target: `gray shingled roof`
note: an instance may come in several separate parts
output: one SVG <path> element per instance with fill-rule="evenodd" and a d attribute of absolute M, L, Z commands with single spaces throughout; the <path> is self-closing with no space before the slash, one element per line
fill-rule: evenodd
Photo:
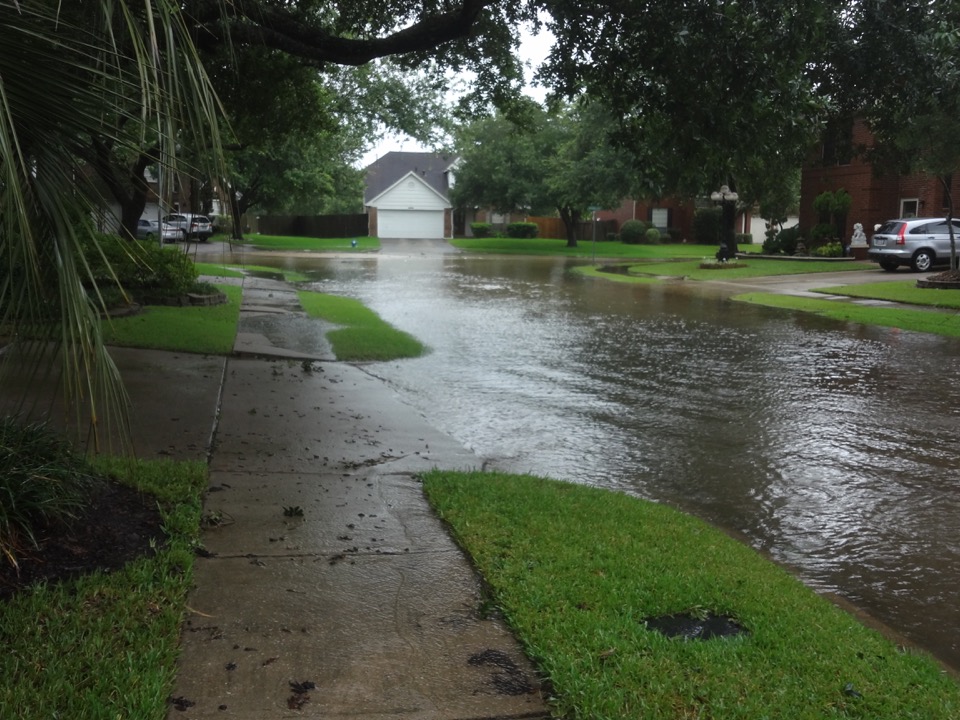
<path fill-rule="evenodd" d="M 411 171 L 417 173 L 424 181 L 445 198 L 449 196 L 445 173 L 456 159 L 456 155 L 425 152 L 402 152 L 394 151 L 388 153 L 366 167 L 366 188 L 364 196 L 365 205 L 378 196 Z"/>

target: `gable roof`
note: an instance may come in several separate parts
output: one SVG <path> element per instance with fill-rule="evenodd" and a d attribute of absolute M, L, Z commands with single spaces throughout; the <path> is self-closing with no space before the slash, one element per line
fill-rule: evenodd
<path fill-rule="evenodd" d="M 456 156 L 448 154 L 424 152 L 401 152 L 393 151 L 386 154 L 366 167 L 366 187 L 364 197 L 365 206 L 412 172 L 422 181 L 446 200 L 449 196 L 447 180 L 447 172 L 456 160 Z"/>
<path fill-rule="evenodd" d="M 430 185 L 416 172 L 410 171 L 378 195 L 365 201 L 366 206 L 371 207 L 400 209 L 404 208 L 411 209 L 450 208 L 451 203 L 447 195 L 436 190 Z"/>

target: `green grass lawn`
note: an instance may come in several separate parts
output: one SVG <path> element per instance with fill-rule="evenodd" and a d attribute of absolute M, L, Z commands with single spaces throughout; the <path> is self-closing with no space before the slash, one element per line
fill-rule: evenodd
<path fill-rule="evenodd" d="M 743 544 L 683 513 L 619 493 L 526 476 L 435 471 L 424 476 L 424 488 L 431 503 L 469 554 L 490 588 L 490 602 L 499 608 L 551 685 L 553 706 L 558 717 L 591 719 L 606 718 L 753 720 L 778 717 L 785 720 L 835 718 L 945 720 L 960 717 L 960 688 L 935 661 L 923 654 L 902 649 L 805 587 L 802 583 Z M 648 618 L 683 613 L 701 617 L 711 612 L 733 618 L 749 631 L 747 635 L 701 641 L 667 637 L 647 627 Z"/>
<path fill-rule="evenodd" d="M 629 245 L 619 242 L 580 240 L 576 248 L 566 248 L 566 240 L 560 239 L 537 238 L 531 239 L 501 238 L 463 238 L 450 241 L 453 246 L 473 252 L 506 254 L 545 255 L 557 255 L 589 258 L 593 257 L 610 259 L 621 258 L 656 259 L 713 257 L 718 247 L 692 244 Z M 759 252 L 760 245 L 745 245 L 740 248 L 746 252 Z"/>
<path fill-rule="evenodd" d="M 883 300 L 915 305 L 952 309 L 960 309 L 960 290 L 928 288 L 917 288 L 915 279 L 906 281 L 892 281 L 854 285 L 819 288 L 815 292 L 853 297 Z"/>
<path fill-rule="evenodd" d="M 377 314 L 355 299 L 301 290 L 298 294 L 302 306 L 308 315 L 345 327 L 332 330 L 327 333 L 337 359 L 347 361 L 381 361 L 419 357 L 426 352 L 426 348 L 411 335 L 395 328 L 381 319 Z"/>
<path fill-rule="evenodd" d="M 838 320 L 878 326 L 891 327 L 952 337 L 960 337 L 960 313 L 945 313 L 899 307 L 873 307 L 839 301 L 759 292 L 735 296 L 732 300 L 773 307 L 811 313 Z M 929 290 L 930 293 L 951 292 L 940 290 Z"/>
<path fill-rule="evenodd" d="M 739 261 L 729 268 L 712 262 L 713 257 L 709 256 L 695 261 L 646 263 L 629 266 L 629 272 L 633 274 L 679 277 L 684 277 L 695 280 L 709 280 L 718 281 L 769 276 L 814 273 L 839 272 L 877 268 L 873 263 L 853 261 L 840 262 L 825 260 L 800 261 L 769 259 L 750 259 Z M 700 264 L 706 260 L 711 267 L 701 269 Z"/>
<path fill-rule="evenodd" d="M 190 583 L 201 512 L 201 493 L 207 482 L 206 464 L 200 462 L 184 463 L 99 459 L 98 467 L 126 483 L 155 495 L 163 513 L 166 542 L 159 545 L 154 556 L 133 561 L 120 570 L 110 573 L 98 573 L 56 585 L 36 585 L 0 603 L 0 716 L 24 720 L 134 718 L 145 720 L 162 720 L 168 714 L 168 699 L 175 674 L 181 623 Z"/>
<path fill-rule="evenodd" d="M 219 305 L 182 307 L 147 306 L 140 314 L 103 321 L 103 330 L 106 344 L 114 345 L 213 354 L 226 354 L 232 351 L 236 335 L 242 289 L 236 286 L 223 285 L 217 287 L 228 296 L 228 303 Z"/>
<path fill-rule="evenodd" d="M 337 252 L 369 252 L 378 250 L 380 246 L 379 239 L 367 236 L 354 238 L 313 238 L 249 234 L 244 237 L 244 243 L 252 245 L 259 249 L 275 251 Z M 354 239 L 357 244 L 353 246 Z"/>
<path fill-rule="evenodd" d="M 309 280 L 308 276 L 299 272 L 266 265 L 229 265 L 198 262 L 195 266 L 199 274 L 214 277 L 240 278 L 253 274 L 270 275 L 279 277 L 288 282 L 301 282 Z"/>

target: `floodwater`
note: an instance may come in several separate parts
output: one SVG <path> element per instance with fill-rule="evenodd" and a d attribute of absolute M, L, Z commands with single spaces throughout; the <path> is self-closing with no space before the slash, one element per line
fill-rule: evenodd
<path fill-rule="evenodd" d="M 297 266 L 315 278 L 311 288 L 361 299 L 389 322 L 428 343 L 433 352 L 421 359 L 368 366 L 432 422 L 477 452 L 486 468 L 538 474 L 623 491 L 681 508 L 731 532 L 792 570 L 811 587 L 847 600 L 954 667 L 960 664 L 960 341 L 888 329 L 866 327 L 729 302 L 727 292 L 693 284 L 634 286 L 577 277 L 565 260 L 407 253 L 369 258 L 334 259 Z"/>

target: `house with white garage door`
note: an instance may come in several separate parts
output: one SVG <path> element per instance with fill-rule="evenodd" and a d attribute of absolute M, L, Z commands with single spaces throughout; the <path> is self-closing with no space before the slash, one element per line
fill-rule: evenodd
<path fill-rule="evenodd" d="M 439 153 L 417 152 L 389 152 L 371 164 L 366 169 L 366 188 L 364 203 L 368 214 L 370 235 L 379 238 L 413 238 L 448 239 L 453 237 L 453 214 L 448 190 L 453 187 L 456 156 Z"/>

